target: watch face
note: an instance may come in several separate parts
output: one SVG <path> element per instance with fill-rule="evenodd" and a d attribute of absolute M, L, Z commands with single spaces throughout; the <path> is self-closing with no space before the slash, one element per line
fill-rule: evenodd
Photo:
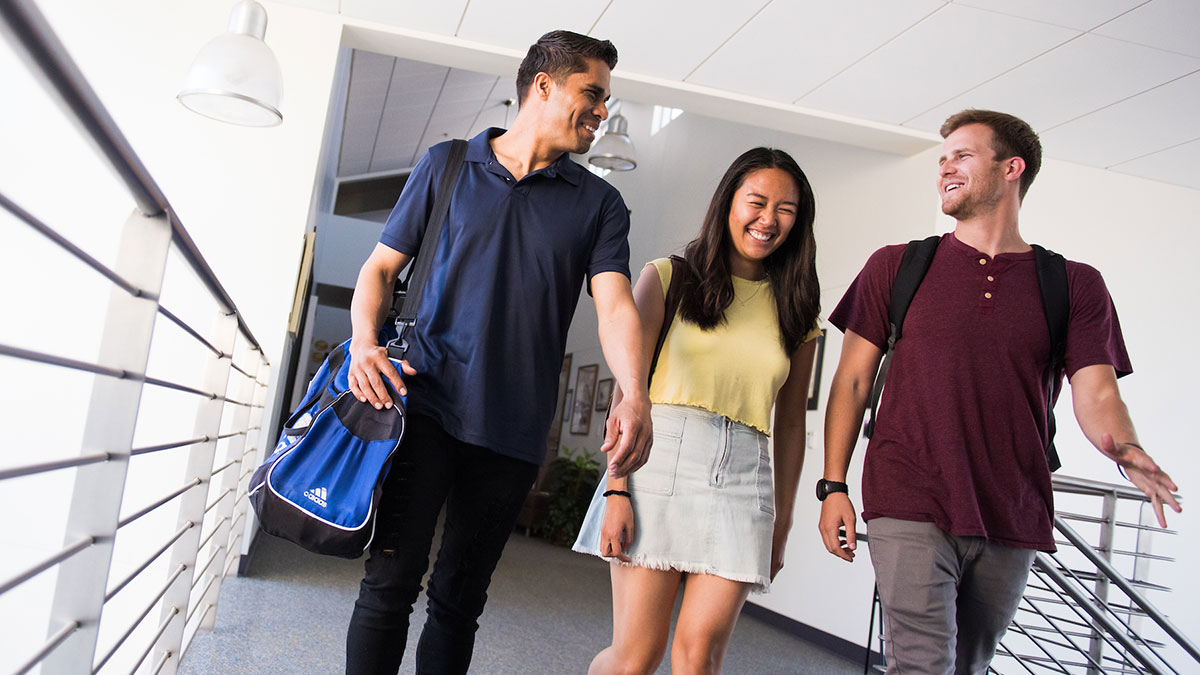
<path fill-rule="evenodd" d="M 835 492 L 839 492 L 848 493 L 848 487 L 843 483 L 821 479 L 817 482 L 816 489 L 817 500 L 824 501 L 827 496 Z"/>

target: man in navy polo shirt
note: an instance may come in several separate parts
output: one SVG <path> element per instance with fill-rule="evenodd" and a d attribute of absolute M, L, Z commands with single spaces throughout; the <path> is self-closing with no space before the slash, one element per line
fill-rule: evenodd
<path fill-rule="evenodd" d="M 625 474 L 644 463 L 651 439 L 646 374 L 648 363 L 629 281 L 628 212 L 618 191 L 571 160 L 567 154 L 587 152 L 607 111 L 611 71 L 618 58 L 612 43 L 557 30 L 532 45 L 517 74 L 519 112 L 510 130 L 492 128 L 471 139 L 440 242 L 422 242 L 436 184 L 449 152 L 449 142 L 433 146 L 414 169 L 373 253 L 362 267 L 353 297 L 350 385 L 355 396 L 378 407 L 392 405 L 383 380 L 408 396 L 409 427 L 386 480 L 377 526 L 348 633 L 346 666 L 349 673 L 396 673 L 403 656 L 410 614 L 425 572 L 438 513 L 446 506 L 442 541 L 429 583 L 427 618 L 417 650 L 417 673 L 461 673 L 467 671 L 489 581 L 544 456 L 568 330 L 584 281 L 596 303 L 601 347 L 622 391 L 633 392 L 610 415 L 603 449 L 617 454 L 617 470 Z M 436 246 L 436 255 L 401 376 L 375 341 L 397 275 L 423 246 Z"/>
<path fill-rule="evenodd" d="M 1050 376 L 1050 333 L 1042 308 L 1033 250 L 1018 232 L 1018 209 L 1041 164 L 1041 142 L 1028 124 L 1008 114 L 968 109 L 950 117 L 942 127 L 943 152 L 939 160 L 938 186 L 943 212 L 957 220 L 954 231 L 944 235 L 905 317 L 903 338 L 897 342 L 875 429 L 864 460 L 862 517 L 868 522 L 871 555 L 885 618 L 887 673 L 984 673 L 1020 601 L 1035 551 L 1054 551 L 1052 487 L 1046 456 Z M 1114 460 L 1150 499 L 1160 524 L 1165 527 L 1164 502 L 1179 512 L 1172 481 L 1141 448 L 1116 379 L 1131 372 L 1116 312 L 1099 272 L 1085 264 L 1066 261 L 1070 301 L 1065 360 L 1077 420 L 1086 437 L 1104 454 Z M 824 477 L 817 485 L 822 508 L 819 528 L 827 551 L 851 562 L 855 556 L 855 513 L 844 482 L 872 385 L 888 336 L 888 301 L 905 245 L 885 247 L 874 253 L 829 319 L 846 334 L 827 409 Z"/>

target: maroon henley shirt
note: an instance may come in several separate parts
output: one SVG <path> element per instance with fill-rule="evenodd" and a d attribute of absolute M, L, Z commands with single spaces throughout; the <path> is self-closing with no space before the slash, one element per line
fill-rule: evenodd
<path fill-rule="evenodd" d="M 885 517 L 933 523 L 952 535 L 984 537 L 1000 545 L 1051 551 L 1055 549 L 1052 530 L 1053 498 L 1045 450 L 1047 443 L 1049 333 L 1041 302 L 1033 251 L 986 256 L 949 233 L 943 236 L 931 266 L 908 310 L 879 408 L 875 433 L 868 445 L 863 476 L 863 520 Z M 1086 264 L 1067 261 L 1070 308 L 1065 364 L 1068 378 L 1082 367 L 1101 364 L 1114 366 L 1118 378 L 1132 371 L 1113 304 L 1099 272 Z M 851 330 L 885 351 L 888 331 L 887 306 L 905 244 L 876 250 L 828 319 L 841 330 Z"/>

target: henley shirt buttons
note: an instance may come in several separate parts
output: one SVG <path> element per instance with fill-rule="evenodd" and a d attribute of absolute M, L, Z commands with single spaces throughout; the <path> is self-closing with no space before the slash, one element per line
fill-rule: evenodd
<path fill-rule="evenodd" d="M 988 276 L 987 277 L 987 281 L 991 282 L 994 281 L 994 277 L 990 275 Z"/>
<path fill-rule="evenodd" d="M 986 265 L 987 261 L 986 258 L 981 258 L 978 262 L 982 265 Z"/>
<path fill-rule="evenodd" d="M 988 292 L 984 294 L 985 298 L 989 299 L 992 298 L 992 294 L 989 292 Z"/>

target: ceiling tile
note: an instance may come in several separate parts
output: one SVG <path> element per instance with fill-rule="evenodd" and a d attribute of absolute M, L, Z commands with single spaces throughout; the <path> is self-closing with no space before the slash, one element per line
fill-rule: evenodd
<path fill-rule="evenodd" d="M 371 154 L 374 145 L 343 145 L 339 157 L 338 176 L 354 175 L 364 173 L 369 170 Z"/>
<path fill-rule="evenodd" d="M 440 0 L 433 2 L 425 0 L 341 0 L 341 13 L 345 15 L 394 25 L 409 29 L 430 32 L 450 36 L 454 35 L 461 19 L 468 0 Z"/>
<path fill-rule="evenodd" d="M 1074 30 L 956 5 L 948 5 L 818 89 L 798 101 L 801 105 L 891 123 L 902 123 L 957 95 L 1031 59 L 1078 34 Z"/>
<path fill-rule="evenodd" d="M 507 124 L 511 122 L 514 117 L 516 112 L 515 107 L 510 111 L 506 120 L 505 110 L 501 101 L 499 104 L 490 104 L 481 111 L 471 127 L 466 133 L 466 138 L 471 138 L 488 128 L 492 127 L 507 128 Z"/>
<path fill-rule="evenodd" d="M 943 5 L 942 0 L 869 0 L 855 3 L 772 3 L 734 36 L 688 78 L 688 82 L 721 88 L 789 103 L 802 96 L 888 40 L 901 33 Z"/>
<path fill-rule="evenodd" d="M 1113 171 L 1137 176 L 1165 183 L 1200 189 L 1200 138 L 1193 141 L 1134 160 L 1111 167 Z"/>
<path fill-rule="evenodd" d="M 365 95 L 370 96 L 384 93 L 393 74 L 394 65 L 397 60 L 393 57 L 361 50 L 354 50 L 352 56 L 349 95 L 352 98 Z"/>
<path fill-rule="evenodd" d="M 1194 0 L 1154 0 L 1095 30 L 1096 33 L 1194 56 L 1200 57 L 1200 4 Z"/>
<path fill-rule="evenodd" d="M 1050 128 L 1145 91 L 1200 68 L 1200 59 L 1193 58 L 1091 34 L 1086 34 L 1068 43 L 906 123 L 909 127 L 936 132 L 945 118 L 967 107 L 1001 110 L 1018 115 L 1038 130 Z"/>
<path fill-rule="evenodd" d="M 614 0 L 590 34 L 597 38 L 611 40 L 620 52 L 619 69 L 640 74 L 675 80 L 684 78 L 733 34 L 766 3 L 762 0 L 750 2 L 703 2 L 702 9 L 692 0 L 657 0 L 653 2 L 638 0 Z"/>
<path fill-rule="evenodd" d="M 1051 2 L 1044 0 L 953 0 L 958 4 L 997 12 L 1023 18 L 1035 20 L 1084 31 L 1090 30 L 1145 2 L 1147 0 L 1055 0 Z"/>
<path fill-rule="evenodd" d="M 464 102 L 471 102 L 476 111 L 497 87 L 499 82 L 502 78 L 496 76 L 457 69 L 452 69 L 439 98 L 439 105 Z"/>
<path fill-rule="evenodd" d="M 459 38 L 526 51 L 541 35 L 550 30 L 562 29 L 586 34 L 608 4 L 610 0 L 573 0 L 566 2 L 559 0 L 471 0 L 458 33 Z M 536 22 L 530 21 L 529 17 L 538 17 Z"/>
<path fill-rule="evenodd" d="M 1101 168 L 1105 168 L 1200 137 L 1200 73 L 1194 73 L 1040 134 L 1047 155 Z"/>

